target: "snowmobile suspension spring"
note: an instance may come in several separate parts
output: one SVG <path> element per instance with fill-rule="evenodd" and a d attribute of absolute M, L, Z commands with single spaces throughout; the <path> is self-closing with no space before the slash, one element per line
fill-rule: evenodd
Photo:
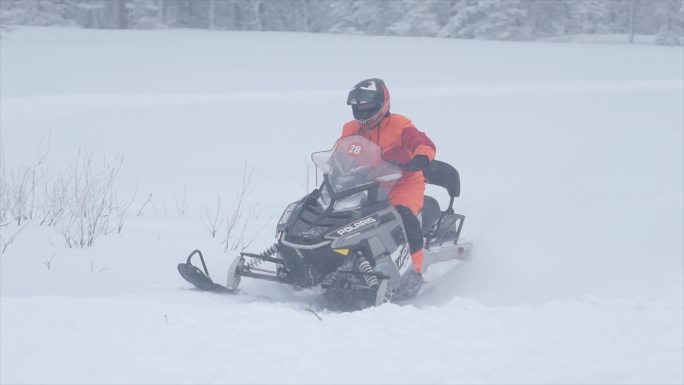
<path fill-rule="evenodd" d="M 376 276 L 371 274 L 375 273 L 372 267 L 368 261 L 363 257 L 358 264 L 358 268 L 363 274 L 364 279 L 369 287 L 373 288 L 379 285 L 379 282 Z"/>
<path fill-rule="evenodd" d="M 270 247 L 258 255 L 265 258 L 269 258 L 274 256 L 275 255 L 279 252 L 279 249 L 277 244 L 275 244 Z M 258 266 L 264 262 L 264 259 L 260 259 L 256 257 L 245 266 L 248 268 L 254 268 Z"/>

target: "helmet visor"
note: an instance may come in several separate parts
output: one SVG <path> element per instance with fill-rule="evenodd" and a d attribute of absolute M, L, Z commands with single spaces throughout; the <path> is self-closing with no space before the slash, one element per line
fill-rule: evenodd
<path fill-rule="evenodd" d="M 381 98 L 380 97 L 378 92 L 376 91 L 359 88 L 355 88 L 350 91 L 348 95 L 347 104 L 350 105 L 356 105 L 365 103 L 369 103 L 382 104 L 382 100 L 377 100 Z"/>
<path fill-rule="evenodd" d="M 352 104 L 352 108 L 353 114 L 355 119 L 361 120 L 365 120 L 370 118 L 376 114 L 381 107 L 373 103 L 362 103 L 360 104 Z"/>

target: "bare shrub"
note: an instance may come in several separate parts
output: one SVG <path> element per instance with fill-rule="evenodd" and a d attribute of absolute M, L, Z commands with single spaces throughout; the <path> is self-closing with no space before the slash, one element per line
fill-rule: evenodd
<path fill-rule="evenodd" d="M 7 199 L 6 204 L 6 210 L 19 227 L 25 221 L 33 220 L 36 214 L 38 207 L 36 194 L 42 181 L 38 172 L 44 164 L 50 149 L 50 144 L 51 134 L 46 140 L 41 140 L 37 149 L 37 160 L 28 165 L 22 165 L 14 172 L 12 172 L 8 184 L 3 162 L 2 178 L 5 183 L 3 183 L 3 196 Z"/>
<path fill-rule="evenodd" d="M 143 203 L 137 213 L 136 216 L 142 216 L 147 205 L 151 205 L 155 211 L 156 214 L 159 215 L 159 211 L 153 201 L 153 195 L 151 192 Z"/>
<path fill-rule="evenodd" d="M 267 220 L 264 224 L 251 238 L 247 239 L 246 235 L 246 231 L 251 220 L 251 219 L 258 220 L 259 216 L 258 204 L 250 205 L 247 211 L 240 234 L 234 245 L 233 250 L 238 250 L 242 251 L 250 247 L 252 244 L 267 226 L 272 218 L 272 217 Z"/>
<path fill-rule="evenodd" d="M 42 198 L 40 204 L 39 211 L 40 215 L 39 222 L 40 225 L 54 226 L 59 222 L 63 215 L 66 207 L 67 185 L 64 180 L 65 178 L 64 172 L 60 172 L 57 178 L 53 180 L 46 178 L 44 180 Z"/>
<path fill-rule="evenodd" d="M 7 181 L 5 176 L 4 167 L 0 166 L 0 227 L 8 225 L 11 221 L 9 215 L 11 204 L 9 195 L 9 191 L 10 187 Z"/>
<path fill-rule="evenodd" d="M 28 225 L 31 220 L 26 220 L 23 211 L 20 214 L 18 219 L 14 216 L 15 212 L 14 210 L 16 206 L 13 199 L 16 198 L 15 190 L 10 184 L 5 177 L 4 168 L 0 170 L 0 254 L 4 254 L 8 248 Z M 19 197 L 22 202 L 26 199 L 23 195 Z"/>
<path fill-rule="evenodd" d="M 19 225 L 12 222 L 0 224 L 0 254 L 4 254 L 9 246 L 15 241 L 18 236 L 31 222 L 30 221 L 26 221 Z M 10 231 L 8 235 L 7 234 L 8 231 Z M 12 229 L 10 232 L 11 227 Z"/>
<path fill-rule="evenodd" d="M 37 161 L 28 166 L 22 166 L 12 173 L 12 178 L 6 178 L 4 167 L 0 167 L 0 226 L 0 251 L 4 252 L 7 248 L 25 228 L 28 223 L 34 221 L 41 225 L 54 227 L 64 238 L 68 247 L 82 247 L 91 246 L 98 237 L 115 232 L 121 233 L 138 188 L 130 199 L 119 201 L 114 185 L 124 160 L 124 156 L 118 156 L 111 162 L 104 161 L 101 167 L 95 168 L 92 155 L 79 151 L 76 161 L 65 170 L 59 171 L 56 177 L 49 177 L 42 167 L 49 151 L 49 137 L 46 145 L 39 144 Z M 7 235 L 11 222 L 17 226 L 11 235 Z"/>
<path fill-rule="evenodd" d="M 203 223 L 208 230 L 211 234 L 212 238 L 215 238 L 216 234 L 217 234 L 222 222 L 221 215 L 221 196 L 220 193 L 217 197 L 217 202 L 215 211 L 212 214 L 206 206 L 204 207 L 205 215 L 202 219 Z"/>
<path fill-rule="evenodd" d="M 241 186 L 236 195 L 236 205 L 233 211 L 227 218 L 225 224 L 225 237 L 223 241 L 226 252 L 237 251 L 242 251 L 250 247 L 267 225 L 270 220 L 265 223 L 252 237 L 248 238 L 247 231 L 251 226 L 252 220 L 259 220 L 258 204 L 249 204 L 247 201 L 250 189 L 252 174 L 248 169 L 246 163 L 243 170 Z"/>
<path fill-rule="evenodd" d="M 122 231 L 125 223 L 130 215 L 129 210 L 133 203 L 137 195 L 139 184 L 136 184 L 135 190 L 130 199 L 121 201 L 118 203 L 114 209 L 117 218 L 116 227 L 116 231 L 119 235 Z"/>
<path fill-rule="evenodd" d="M 51 269 L 51 265 L 53 258 L 54 260 L 55 255 L 54 252 L 53 254 L 50 258 L 44 257 L 42 262 L 46 267 L 48 270 L 49 272 Z"/>
<path fill-rule="evenodd" d="M 242 232 L 236 241 L 231 239 L 239 225 L 239 223 L 243 215 L 243 207 L 249 188 L 251 181 L 251 172 L 248 172 L 246 163 L 243 170 L 241 190 L 237 194 L 237 201 L 236 206 L 231 215 L 227 218 L 224 243 L 225 243 L 225 251 L 234 251 L 241 247 L 241 243 L 240 241 L 243 237 L 245 225 L 243 228 Z M 246 221 L 249 222 L 249 216 Z"/>
<path fill-rule="evenodd" d="M 23 165 L 8 178 L 5 167 L 3 143 L 0 137 L 0 254 L 3 254 L 34 218 L 37 209 L 36 194 L 40 181 L 38 171 L 42 166 L 49 151 L 50 135 L 45 143 L 41 139 L 37 151 L 37 160 L 29 165 Z M 14 226 L 10 225 L 15 222 Z"/>
<path fill-rule="evenodd" d="M 91 246 L 96 239 L 110 232 L 110 221 L 116 214 L 117 205 L 115 192 L 113 187 L 123 162 L 123 156 L 119 156 L 110 163 L 105 160 L 101 169 L 96 169 L 93 164 L 92 156 L 80 151 L 77 159 L 72 166 L 72 172 L 66 180 L 66 202 L 63 219 L 58 230 L 64 238 L 68 247 L 84 247 Z"/>
<path fill-rule="evenodd" d="M 100 268 L 96 270 L 94 264 L 94 263 L 91 259 L 90 264 L 90 269 L 91 273 L 93 273 L 97 271 L 99 273 L 101 273 L 109 269 L 105 267 L 104 268 Z"/>
<path fill-rule="evenodd" d="M 178 200 L 174 195 L 174 200 L 178 212 L 181 216 L 185 214 L 186 208 L 186 206 L 187 184 L 184 184 L 184 186 L 182 198 L 180 202 Z"/>
<path fill-rule="evenodd" d="M 16 222 L 17 226 L 21 226 L 22 222 L 31 219 L 33 208 L 29 206 L 31 202 L 31 197 L 35 191 L 35 170 L 22 166 L 18 171 L 11 176 L 11 182 L 8 187 L 9 203 L 9 213 L 12 218 L 12 220 Z"/>

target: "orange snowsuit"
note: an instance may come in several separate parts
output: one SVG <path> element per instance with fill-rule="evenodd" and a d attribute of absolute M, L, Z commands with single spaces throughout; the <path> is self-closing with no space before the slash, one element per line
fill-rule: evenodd
<path fill-rule="evenodd" d="M 426 155 L 431 161 L 435 159 L 436 148 L 433 142 L 422 132 L 418 130 L 408 118 L 398 114 L 392 114 L 384 118 L 378 126 L 370 129 L 360 129 L 357 120 L 350 121 L 343 126 L 342 137 L 357 135 L 364 136 L 381 147 L 383 160 L 405 164 L 418 155 Z M 406 206 L 416 217 L 421 210 L 424 202 L 425 180 L 422 170 L 414 172 L 405 170 L 402 175 L 389 194 L 390 203 L 394 206 Z M 422 267 L 423 253 L 422 249 L 412 254 L 413 265 L 419 273 Z"/>

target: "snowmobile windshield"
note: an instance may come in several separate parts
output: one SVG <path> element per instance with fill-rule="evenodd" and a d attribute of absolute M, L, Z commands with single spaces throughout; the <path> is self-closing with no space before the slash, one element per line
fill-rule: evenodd
<path fill-rule="evenodd" d="M 338 141 L 332 150 L 313 153 L 312 160 L 328 177 L 334 194 L 339 194 L 345 191 L 370 183 L 379 183 L 381 188 L 389 192 L 402 174 L 401 168 L 382 159 L 381 147 L 362 136 L 354 135 L 342 138 Z"/>

